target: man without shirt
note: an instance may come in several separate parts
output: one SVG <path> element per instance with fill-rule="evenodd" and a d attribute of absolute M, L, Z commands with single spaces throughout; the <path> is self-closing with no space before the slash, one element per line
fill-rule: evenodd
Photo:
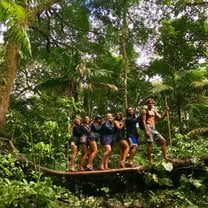
<path fill-rule="evenodd" d="M 150 165 L 152 162 L 152 145 L 154 141 L 154 140 L 159 142 L 161 146 L 161 148 L 163 155 L 164 159 L 167 161 L 169 160 L 166 151 L 166 140 L 155 128 L 155 121 L 158 120 L 163 120 L 167 114 L 167 113 L 169 109 L 167 105 L 165 111 L 162 116 L 157 112 L 154 110 L 154 106 L 155 102 L 154 99 L 150 98 L 146 101 L 147 107 L 147 109 L 144 109 L 142 112 L 142 119 L 144 127 L 144 133 L 147 139 L 147 146 L 148 158 Z"/>

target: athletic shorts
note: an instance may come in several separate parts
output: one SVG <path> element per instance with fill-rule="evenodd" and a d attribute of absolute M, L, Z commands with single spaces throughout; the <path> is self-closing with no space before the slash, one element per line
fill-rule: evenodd
<path fill-rule="evenodd" d="M 138 146 L 139 142 L 138 143 L 138 138 L 135 136 L 132 136 L 128 137 L 128 139 L 130 147 L 137 146 Z"/>
<path fill-rule="evenodd" d="M 147 128 L 150 133 L 150 135 L 151 136 L 147 137 L 147 142 L 150 142 L 151 143 L 155 141 L 153 140 L 157 141 L 159 141 L 157 140 L 163 136 L 153 127 L 149 125 L 147 125 Z"/>

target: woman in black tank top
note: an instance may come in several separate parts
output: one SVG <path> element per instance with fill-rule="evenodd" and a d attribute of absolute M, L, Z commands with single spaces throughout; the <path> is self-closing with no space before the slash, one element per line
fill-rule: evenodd
<path fill-rule="evenodd" d="M 129 152 L 130 148 L 128 143 L 126 139 L 125 138 L 125 126 L 123 121 L 122 120 L 122 116 L 120 112 L 117 112 L 115 115 L 114 125 L 115 131 L 115 135 L 117 143 L 118 141 L 119 147 L 119 167 L 124 168 L 125 168 L 125 164 L 126 158 Z"/>

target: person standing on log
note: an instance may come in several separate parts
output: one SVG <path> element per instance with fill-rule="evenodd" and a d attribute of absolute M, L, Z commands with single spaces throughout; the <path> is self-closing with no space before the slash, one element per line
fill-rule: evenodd
<path fill-rule="evenodd" d="M 147 139 L 147 146 L 148 158 L 150 165 L 152 162 L 152 145 L 154 141 L 154 140 L 159 142 L 160 143 L 164 159 L 167 161 L 169 160 L 166 150 L 166 140 L 155 128 L 155 120 L 163 120 L 166 116 L 169 109 L 167 105 L 165 111 L 162 116 L 157 112 L 154 110 L 154 106 L 155 102 L 154 99 L 150 98 L 146 100 L 147 109 L 144 109 L 142 112 L 142 119 L 144 128 L 144 132 Z"/>
<path fill-rule="evenodd" d="M 81 122 L 79 118 L 75 118 L 73 123 L 72 134 L 72 135 L 69 141 L 71 147 L 72 153 L 70 162 L 70 166 L 69 168 L 71 172 L 76 171 L 75 164 L 76 157 L 78 152 L 79 145 L 81 133 L 81 129 L 80 126 Z"/>
<path fill-rule="evenodd" d="M 129 155 L 128 166 L 131 167 L 136 167 L 137 165 L 133 163 L 134 159 L 134 157 L 138 148 L 140 137 L 137 130 L 137 125 L 139 121 L 139 117 L 135 116 L 135 113 L 132 107 L 128 107 L 126 113 L 126 121 L 125 119 L 126 127 L 126 135 L 128 139 L 130 147 Z"/>
<path fill-rule="evenodd" d="M 80 160 L 80 162 L 79 171 L 83 171 L 85 170 L 84 165 L 85 162 L 87 158 L 88 154 L 88 141 L 90 130 L 90 120 L 89 116 L 85 116 L 82 123 L 81 124 L 81 129 L 82 135 L 80 137 L 80 145 L 82 150 L 82 154 Z"/>
<path fill-rule="evenodd" d="M 109 158 L 111 153 L 114 140 L 114 131 L 113 122 L 113 118 L 111 113 L 107 113 L 106 115 L 105 122 L 102 124 L 101 135 L 100 141 L 102 146 L 103 146 L 104 150 L 103 156 L 102 156 L 100 164 L 100 170 L 107 170 L 109 169 L 108 164 L 109 166 Z"/>
<path fill-rule="evenodd" d="M 121 168 L 125 168 L 125 162 L 130 149 L 128 142 L 125 137 L 125 125 L 123 121 L 122 120 L 122 114 L 120 112 L 116 112 L 115 117 L 114 123 L 115 133 L 115 138 L 119 145 L 119 167 Z"/>
<path fill-rule="evenodd" d="M 99 115 L 97 115 L 94 120 L 92 124 L 91 125 L 90 133 L 88 138 L 88 142 L 90 151 L 88 157 L 88 163 L 86 167 L 86 170 L 91 171 L 93 170 L 93 161 L 96 156 L 98 152 L 97 142 L 100 138 L 102 125 L 102 117 Z"/>

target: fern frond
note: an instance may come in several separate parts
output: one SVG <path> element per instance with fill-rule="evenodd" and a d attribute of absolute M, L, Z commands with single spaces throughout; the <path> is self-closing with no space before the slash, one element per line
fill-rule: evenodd
<path fill-rule="evenodd" d="M 196 89 L 197 88 L 198 89 L 202 89 L 207 88 L 208 84 L 208 80 L 204 80 L 200 81 L 196 81 L 192 82 L 191 87 L 192 87 Z"/>
<path fill-rule="evenodd" d="M 100 83 L 94 82 L 96 83 L 88 83 L 88 84 L 84 86 L 84 88 L 90 91 L 93 91 L 95 89 L 99 89 L 97 88 L 101 89 L 105 88 L 109 89 L 113 91 L 118 91 L 118 87 L 116 85 L 108 83 Z"/>
<path fill-rule="evenodd" d="M 173 87 L 164 84 L 161 82 L 153 82 L 152 85 L 153 87 L 152 92 L 155 96 L 155 94 L 160 94 L 162 92 L 166 92 L 173 89 L 171 88 Z"/>
<path fill-rule="evenodd" d="M 99 69 L 91 68 L 87 68 L 88 77 L 98 77 L 96 78 L 101 77 L 110 77 L 113 72 L 109 70 L 105 69 Z"/>
<path fill-rule="evenodd" d="M 19 44 L 21 47 L 21 51 L 22 49 L 23 53 L 27 53 L 31 55 L 31 47 L 28 35 L 26 29 L 27 31 L 27 14 L 25 9 L 20 5 L 19 5 L 13 1 L 7 1 L 3 0 L 1 1 L 0 2 L 0 21 L 5 23 L 8 29 L 8 34 L 11 35 L 18 45 Z M 4 18 L 3 16 L 4 14 Z"/>
<path fill-rule="evenodd" d="M 4 13 L 5 17 L 4 17 L 5 19 L 12 18 L 16 20 L 17 22 L 22 20 L 26 18 L 26 14 L 25 9 L 21 6 L 17 4 L 13 1 L 4 1 L 4 0 L 0 2 L 0 8 L 3 13 Z"/>
<path fill-rule="evenodd" d="M 23 53 L 30 54 L 31 56 L 31 47 L 28 35 L 26 31 L 26 28 L 24 27 L 20 27 L 22 26 L 16 27 L 15 26 L 11 27 L 8 31 L 8 32 L 15 41 L 17 43 L 21 46 L 21 51 L 22 49 Z"/>
<path fill-rule="evenodd" d="M 107 83 L 100 83 L 100 85 L 110 89 L 114 91 L 118 91 L 118 87 L 116 85 Z"/>

